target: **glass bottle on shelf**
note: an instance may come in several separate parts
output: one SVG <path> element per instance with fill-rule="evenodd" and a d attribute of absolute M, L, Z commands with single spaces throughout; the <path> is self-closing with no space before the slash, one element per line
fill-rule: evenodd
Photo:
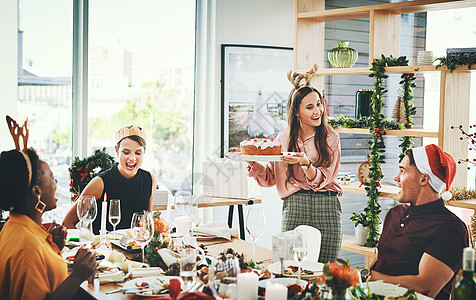
<path fill-rule="evenodd" d="M 463 272 L 462 277 L 458 281 L 455 286 L 454 293 L 454 300 L 472 299 L 476 299 L 476 281 L 474 275 L 474 259 L 475 251 L 472 247 L 468 247 L 463 250 L 463 267 L 462 265 Z"/>

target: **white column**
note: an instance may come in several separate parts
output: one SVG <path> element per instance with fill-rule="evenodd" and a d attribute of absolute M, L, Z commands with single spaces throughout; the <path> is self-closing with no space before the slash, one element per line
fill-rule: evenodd
<path fill-rule="evenodd" d="M 5 118 L 6 115 L 11 115 L 15 120 L 17 117 L 17 96 L 18 74 L 18 21 L 17 0 L 2 0 L 0 3 L 0 75 L 0 151 L 8 150 L 14 148 L 14 144 L 8 129 Z"/>

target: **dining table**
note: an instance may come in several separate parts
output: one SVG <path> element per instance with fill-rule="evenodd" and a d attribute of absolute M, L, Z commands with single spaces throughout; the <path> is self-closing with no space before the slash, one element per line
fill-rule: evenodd
<path fill-rule="evenodd" d="M 82 299 L 113 299 L 117 300 L 124 299 L 144 299 L 144 297 L 133 294 L 125 294 L 118 292 L 119 293 L 105 294 L 109 291 L 122 287 L 122 284 L 113 283 L 99 284 L 99 280 L 95 278 L 94 282 L 85 281 L 81 285 L 80 291 L 78 293 L 77 298 Z M 252 243 L 246 241 L 238 238 L 234 238 L 230 240 L 223 239 L 218 239 L 198 240 L 199 245 L 204 244 L 207 251 L 207 255 L 216 256 L 220 253 L 230 248 L 239 253 L 243 254 L 247 257 L 252 257 L 253 249 Z M 261 266 L 266 266 L 271 263 L 272 250 L 260 246 L 256 246 L 256 262 L 262 262 Z M 122 251 L 114 246 L 114 250 Z"/>

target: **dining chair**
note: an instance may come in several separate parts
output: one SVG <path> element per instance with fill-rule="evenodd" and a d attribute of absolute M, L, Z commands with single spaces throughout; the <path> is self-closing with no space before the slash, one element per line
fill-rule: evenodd
<path fill-rule="evenodd" d="M 316 228 L 311 226 L 305 225 L 300 225 L 296 227 L 296 229 L 300 229 L 305 231 L 306 234 L 308 251 L 307 260 L 313 261 L 317 262 L 319 257 L 321 244 L 321 232 Z"/>

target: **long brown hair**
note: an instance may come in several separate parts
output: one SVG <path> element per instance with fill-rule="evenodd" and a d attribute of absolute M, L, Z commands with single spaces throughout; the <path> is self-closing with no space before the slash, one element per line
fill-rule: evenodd
<path fill-rule="evenodd" d="M 298 119 L 299 108 L 303 98 L 312 92 L 316 92 L 321 102 L 322 102 L 322 97 L 318 90 L 310 86 L 305 86 L 298 89 L 294 89 L 290 92 L 287 103 L 287 112 L 288 130 L 289 130 L 287 151 L 292 152 L 301 152 L 297 143 L 297 141 L 301 127 L 299 117 Z M 315 127 L 314 143 L 318 153 L 318 160 L 312 164 L 315 166 L 329 167 L 333 158 L 333 153 L 327 142 L 327 137 L 329 130 L 329 126 L 327 120 L 327 115 L 325 105 L 321 118 L 321 125 Z M 293 169 L 293 165 L 286 165 L 286 179 L 289 183 L 291 177 L 296 180 Z"/>

